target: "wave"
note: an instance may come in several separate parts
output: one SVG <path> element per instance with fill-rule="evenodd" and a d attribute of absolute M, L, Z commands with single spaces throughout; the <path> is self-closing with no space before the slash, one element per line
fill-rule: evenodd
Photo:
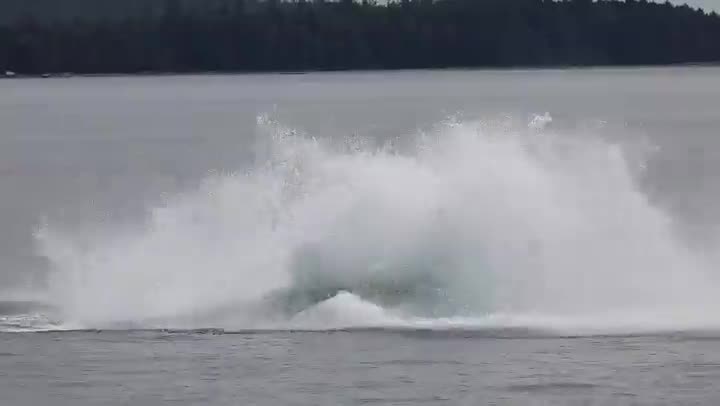
<path fill-rule="evenodd" d="M 689 250 L 674 233 L 672 216 L 651 204 L 636 183 L 635 171 L 643 163 L 633 162 L 622 146 L 587 134 L 554 134 L 551 115 L 545 113 L 523 127 L 448 120 L 432 131 L 407 139 L 384 142 L 361 138 L 317 139 L 282 125 L 265 116 L 259 117 L 255 163 L 246 172 L 208 177 L 198 189 L 171 198 L 161 207 L 152 208 L 143 226 L 106 225 L 91 233 L 67 232 L 45 225 L 35 234 L 39 250 L 52 264 L 47 300 L 55 310 L 53 317 L 74 328 L 193 328 L 210 326 L 237 330 L 263 328 L 312 329 L 391 327 L 473 328 L 524 327 L 570 331 L 667 329 L 720 326 L 720 319 L 706 309 L 719 304 L 714 293 L 718 285 L 703 254 Z"/>

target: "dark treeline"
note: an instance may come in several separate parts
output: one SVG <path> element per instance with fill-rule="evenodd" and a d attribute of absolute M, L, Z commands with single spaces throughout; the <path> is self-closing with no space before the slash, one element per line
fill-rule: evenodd
<path fill-rule="evenodd" d="M 658 4 L 641 0 L 611 1 L 574 0 L 566 1 L 534 0 L 405 0 L 387 3 L 342 1 L 217 0 L 189 5 L 188 0 L 156 0 L 151 7 L 143 7 L 139 0 L 134 0 L 135 10 L 124 14 L 112 13 L 110 18 L 97 18 L 81 13 L 61 19 L 42 18 L 33 13 L 22 13 L 0 24 L 0 69 L 29 74 L 52 72 L 103 73 L 219 71 L 310 70 L 577 65 L 605 65 L 695 63 L 720 61 L 720 17 L 716 14 L 668 3 Z"/>

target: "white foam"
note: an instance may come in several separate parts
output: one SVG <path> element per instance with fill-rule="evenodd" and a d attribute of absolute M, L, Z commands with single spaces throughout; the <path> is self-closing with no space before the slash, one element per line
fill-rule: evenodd
<path fill-rule="evenodd" d="M 55 330 L 67 330 L 71 328 L 55 321 L 51 320 L 44 313 L 29 313 L 31 314 L 11 315 L 0 316 L 0 332 L 31 332 Z"/>
<path fill-rule="evenodd" d="M 407 324 L 405 320 L 392 314 L 392 312 L 348 292 L 340 292 L 339 294 L 310 308 L 296 315 L 290 320 L 290 324 L 296 328 L 307 329 L 335 329 L 365 327 L 384 327 L 401 326 Z"/>

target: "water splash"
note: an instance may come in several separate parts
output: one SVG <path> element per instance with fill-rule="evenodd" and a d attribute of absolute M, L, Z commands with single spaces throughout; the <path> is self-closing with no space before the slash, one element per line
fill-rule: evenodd
<path fill-rule="evenodd" d="M 376 325 L 456 325 L 467 325 L 468 319 L 483 325 L 501 322 L 571 326 L 687 326 L 688 319 L 699 326 L 720 325 L 704 308 L 718 303 L 713 299 L 713 287 L 698 256 L 688 251 L 673 233 L 671 217 L 650 205 L 635 183 L 622 147 L 588 136 L 555 135 L 545 127 L 551 119 L 548 113 L 523 128 L 499 128 L 480 123 L 451 121 L 401 148 L 351 137 L 343 142 L 313 139 L 262 116 L 258 120 L 259 134 L 254 168 L 244 173 L 209 177 L 199 189 L 169 200 L 165 206 L 152 209 L 146 225 L 133 231 L 121 226 L 87 238 L 43 227 L 37 234 L 38 247 L 53 265 L 49 296 L 64 321 L 89 328 L 115 326 L 148 327 L 212 327 L 238 328 Z"/>
<path fill-rule="evenodd" d="M 552 116 L 547 112 L 542 115 L 534 115 L 530 122 L 527 126 L 531 129 L 541 130 L 546 128 L 552 121 Z"/>

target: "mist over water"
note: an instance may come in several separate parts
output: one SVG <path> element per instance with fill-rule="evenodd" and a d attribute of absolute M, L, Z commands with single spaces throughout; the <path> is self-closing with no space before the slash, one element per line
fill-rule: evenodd
<path fill-rule="evenodd" d="M 541 115 L 521 125 L 449 120 L 414 138 L 383 143 L 357 137 L 338 140 L 314 138 L 264 116 L 259 117 L 255 164 L 245 172 L 209 176 L 198 189 L 168 198 L 165 205 L 151 208 L 143 227 L 101 224 L 92 232 L 68 232 L 45 223 L 36 234 L 37 248 L 52 264 L 47 298 L 55 310 L 54 318 L 65 328 L 183 328 L 220 327 L 228 329 L 283 328 L 423 327 L 438 328 L 526 327 L 563 333 L 699 329 L 720 328 L 720 320 L 708 308 L 718 304 L 713 293 L 716 288 L 710 255 L 690 250 L 676 232 L 672 216 L 651 204 L 636 182 L 644 160 L 621 145 L 587 134 L 561 133 L 553 130 L 551 115 Z"/>

